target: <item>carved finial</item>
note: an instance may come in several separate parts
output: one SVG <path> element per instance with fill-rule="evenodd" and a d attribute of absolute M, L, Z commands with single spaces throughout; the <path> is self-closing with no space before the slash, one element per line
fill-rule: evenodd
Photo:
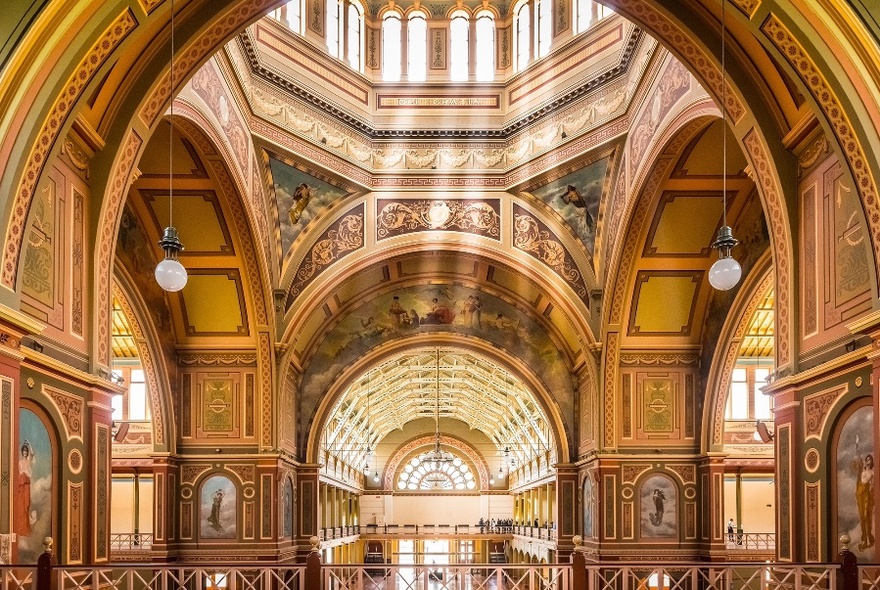
<path fill-rule="evenodd" d="M 44 552 L 47 553 L 52 553 L 52 549 L 54 542 L 52 538 L 53 537 L 48 536 L 46 537 L 45 537 L 43 542 L 44 548 Z"/>
<path fill-rule="evenodd" d="M 841 546 L 840 551 L 849 551 L 848 545 L 851 541 L 849 534 L 843 533 L 839 538 Z"/>
<path fill-rule="evenodd" d="M 581 536 L 580 535 L 576 535 L 572 537 L 572 541 L 576 547 L 580 546 L 581 545 L 583 540 Z"/>
<path fill-rule="evenodd" d="M 312 547 L 311 548 L 311 552 L 318 552 L 319 550 L 320 539 L 316 536 L 312 536 L 308 539 Z"/>

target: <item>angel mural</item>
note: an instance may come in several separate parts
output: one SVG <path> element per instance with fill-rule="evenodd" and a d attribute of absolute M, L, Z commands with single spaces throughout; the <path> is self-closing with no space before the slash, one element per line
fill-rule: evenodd
<path fill-rule="evenodd" d="M 300 183 L 293 192 L 293 204 L 288 210 L 288 215 L 292 224 L 297 223 L 300 219 L 303 212 L 315 194 L 315 189 L 304 183 Z"/>
<path fill-rule="evenodd" d="M 641 502 L 640 529 L 641 537 L 668 538 L 678 536 L 677 490 L 673 481 L 665 475 L 656 474 L 650 476 L 642 483 L 639 494 Z"/>
<path fill-rule="evenodd" d="M 14 521 L 16 534 L 28 537 L 32 532 L 32 523 L 36 521 L 36 511 L 31 511 L 31 493 L 33 468 L 36 456 L 30 443 L 26 438 L 20 448 L 20 454 L 18 462 L 17 495 L 16 495 Z"/>
<path fill-rule="evenodd" d="M 837 535 L 848 534 L 854 543 L 849 548 L 860 561 L 872 561 L 875 557 L 874 513 L 875 504 L 874 491 L 874 458 L 875 457 L 873 407 L 865 405 L 855 410 L 846 419 L 837 438 L 836 464 L 837 506 Z"/>
<path fill-rule="evenodd" d="M 19 413 L 19 429 L 18 458 L 14 478 L 13 514 L 12 531 L 17 534 L 17 563 L 36 563 L 43 550 L 43 539 L 52 534 L 53 509 L 53 452 L 48 431 L 40 418 L 31 410 L 22 407 Z"/>

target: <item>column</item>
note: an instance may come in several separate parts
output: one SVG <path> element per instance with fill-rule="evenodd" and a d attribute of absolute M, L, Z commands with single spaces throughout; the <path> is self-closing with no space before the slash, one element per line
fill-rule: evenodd
<path fill-rule="evenodd" d="M 557 532 L 557 561 L 567 563 L 574 548 L 574 544 L 572 540 L 578 529 L 577 524 L 578 507 L 577 486 L 578 469 L 576 465 L 569 463 L 565 464 L 559 464 L 555 466 L 557 474 L 556 481 L 556 496 L 555 500 L 557 516 L 556 524 Z"/>
<path fill-rule="evenodd" d="M 304 464 L 299 466 L 297 476 L 297 507 L 298 513 L 296 521 L 297 528 L 294 541 L 299 556 L 304 561 L 310 550 L 309 538 L 318 534 L 319 486 L 319 476 L 320 464 Z"/>
<path fill-rule="evenodd" d="M 710 555 L 715 555 L 720 560 L 726 553 L 726 522 L 724 512 L 724 454 L 718 453 L 704 457 L 698 468 L 698 487 L 701 491 L 701 497 L 690 502 L 686 500 L 683 504 L 686 512 L 690 509 L 696 513 L 700 523 L 700 530 L 698 535 L 706 546 Z M 696 502 L 697 506 L 687 506 Z"/>

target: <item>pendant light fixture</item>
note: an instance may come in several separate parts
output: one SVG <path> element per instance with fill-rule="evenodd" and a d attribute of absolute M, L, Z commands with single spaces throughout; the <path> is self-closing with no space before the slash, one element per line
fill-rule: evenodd
<path fill-rule="evenodd" d="M 435 441 L 434 448 L 423 455 L 422 461 L 433 463 L 434 469 L 440 469 L 443 463 L 448 463 L 453 460 L 453 456 L 449 453 L 442 450 L 439 423 L 439 399 L 440 377 L 440 354 L 438 348 L 436 354 L 435 402 Z"/>
<path fill-rule="evenodd" d="M 366 436 L 367 444 L 365 452 L 364 475 L 369 477 L 370 469 L 370 462 L 374 455 L 374 451 L 371 447 L 370 440 L 370 435 L 371 431 L 370 427 L 371 409 L 371 375 L 369 372 L 368 375 L 367 411 L 366 424 Z"/>
<path fill-rule="evenodd" d="M 158 243 L 165 253 L 165 257 L 156 267 L 154 274 L 157 282 L 164 291 L 175 292 L 180 291 L 187 283 L 187 271 L 177 259 L 178 253 L 184 249 L 179 239 L 177 230 L 173 225 L 173 131 L 174 103 L 172 95 L 170 107 L 169 152 L 169 226 L 165 228 L 163 237 Z M 174 57 L 175 53 L 174 36 L 174 2 L 171 0 L 171 44 L 170 93 L 174 93 Z"/>
<path fill-rule="evenodd" d="M 734 237 L 731 227 L 727 225 L 727 207 L 726 203 L 727 191 L 727 144 L 726 101 L 726 29 L 725 14 L 726 0 L 722 0 L 722 6 L 721 23 L 722 27 L 721 48 L 721 102 L 722 124 L 723 187 L 722 194 L 723 201 L 722 224 L 715 241 L 710 245 L 719 252 L 719 257 L 709 270 L 709 283 L 716 289 L 724 291 L 732 289 L 740 280 L 742 271 L 741 267 L 731 254 L 732 248 L 738 244 L 738 240 Z"/>

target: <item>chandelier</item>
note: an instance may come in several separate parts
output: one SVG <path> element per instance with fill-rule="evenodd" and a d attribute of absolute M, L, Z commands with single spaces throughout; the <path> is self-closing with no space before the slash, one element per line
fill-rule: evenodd
<path fill-rule="evenodd" d="M 443 464 L 453 461 L 454 457 L 451 453 L 445 451 L 441 448 L 439 422 L 439 399 L 440 377 L 440 354 L 438 348 L 436 354 L 435 400 L 435 439 L 434 448 L 421 456 L 422 462 L 431 463 L 435 469 L 439 469 Z"/>

